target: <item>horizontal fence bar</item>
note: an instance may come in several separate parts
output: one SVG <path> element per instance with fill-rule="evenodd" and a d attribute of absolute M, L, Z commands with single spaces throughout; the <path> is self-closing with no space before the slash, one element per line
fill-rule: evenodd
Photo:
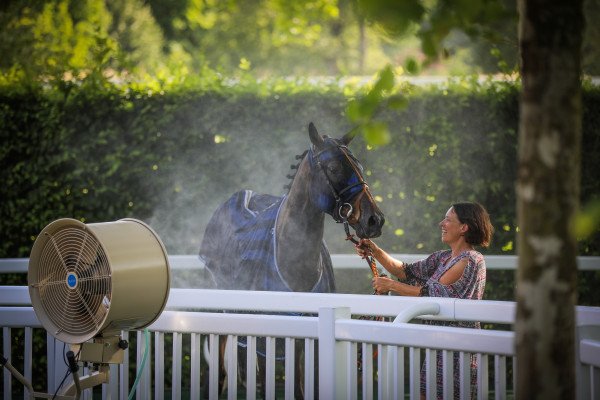
<path fill-rule="evenodd" d="M 600 368 L 600 341 L 588 339 L 584 339 L 580 341 L 579 348 L 580 352 L 579 356 L 582 363 L 592 365 L 596 368 Z"/>
<path fill-rule="evenodd" d="M 378 316 L 394 318 L 410 306 L 431 302 L 431 298 L 392 296 L 354 295 L 356 294 L 281 292 L 199 289 L 190 289 L 172 288 L 166 306 L 166 310 L 187 310 L 196 311 L 207 310 L 249 312 L 259 310 L 263 312 L 282 313 L 317 314 L 319 308 L 324 306 L 349 307 L 353 315 Z M 515 310 L 515 302 L 476 300 L 465 300 L 445 298 L 436 298 L 435 303 L 439 305 L 439 314 L 424 316 L 418 318 L 441 320 L 454 320 L 458 318 L 462 320 L 509 324 L 514 322 Z M 0 286 L 0 305 L 31 305 L 27 286 Z M 20 299 L 16 304 L 10 299 Z"/>
<path fill-rule="evenodd" d="M 30 296 L 29 291 L 27 286 L 0 286 L 0 305 L 23 306 L 30 306 L 31 304 Z"/>
<path fill-rule="evenodd" d="M 164 311 L 156 321 L 147 328 L 151 331 L 209 334 L 246 336 L 270 336 L 317 339 L 317 317 L 304 317 L 277 315 L 210 313 L 183 311 Z"/>
<path fill-rule="evenodd" d="M 37 328 L 41 328 L 43 327 L 39 321 L 34 311 L 33 307 L 0 307 L 0 327 L 17 328 L 28 327 Z"/>
<path fill-rule="evenodd" d="M 474 353 L 490 353 L 502 355 L 514 355 L 514 332 L 486 330 L 463 328 L 401 323 L 381 322 L 375 325 L 371 321 L 343 319 L 336 321 L 335 340 L 354 341 L 387 345 L 394 345 L 408 347 L 437 349 L 435 350 L 464 351 Z"/>
<path fill-rule="evenodd" d="M 319 308 L 324 306 L 341 307 L 349 307 L 353 316 L 377 316 L 394 318 L 410 306 L 433 302 L 439 305 L 439 313 L 435 315 L 424 315 L 419 319 L 473 321 L 506 324 L 514 324 L 516 312 L 516 303 L 507 301 L 475 300 L 468 300 L 444 298 L 425 298 L 394 296 L 381 296 L 353 294 L 249 291 L 202 289 L 191 289 L 171 288 L 165 310 L 215 311 L 252 312 L 259 310 L 266 313 L 286 313 L 317 314 Z M 0 306 L 30 306 L 29 292 L 27 286 L 0 286 Z M 576 325 L 597 325 L 600 319 L 598 307 L 576 306 Z M 10 309 L 23 309 L 23 307 L 6 307 Z"/>
<path fill-rule="evenodd" d="M 204 263 L 195 255 L 168 255 L 170 266 L 173 270 L 197 270 L 204 269 Z M 518 256 L 514 255 L 485 255 L 486 268 L 492 270 L 516 270 L 518 263 Z M 331 256 L 334 269 L 365 269 L 365 261 L 355 254 L 332 254 Z M 5 258 L 0 260 L 0 274 L 13 273 L 27 273 L 29 258 Z M 577 258 L 578 270 L 583 271 L 593 271 L 600 270 L 600 257 L 595 257 L 581 256 Z M 418 261 L 427 257 L 427 254 L 403 254 L 395 253 L 391 255 L 407 263 Z"/>

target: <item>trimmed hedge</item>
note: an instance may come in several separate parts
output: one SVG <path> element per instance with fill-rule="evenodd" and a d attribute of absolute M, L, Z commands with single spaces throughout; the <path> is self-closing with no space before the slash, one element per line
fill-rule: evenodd
<path fill-rule="evenodd" d="M 71 86 L 58 92 L 48 90 L 24 95 L 15 90 L 4 90 L 0 96 L 1 173 L 2 178 L 0 216 L 0 257 L 28 257 L 36 235 L 52 220 L 68 217 L 90 223 L 134 217 L 149 223 L 162 238 L 170 254 L 197 254 L 207 222 L 214 210 L 234 192 L 243 188 L 282 196 L 296 156 L 309 147 L 307 125 L 312 120 L 320 131 L 338 137 L 352 128 L 344 114 L 346 106 L 356 93 L 343 87 L 307 88 L 290 83 L 265 87 L 180 87 L 162 92 L 139 86 L 95 88 Z M 461 81 L 440 89 L 423 89 L 407 86 L 402 90 L 411 102 L 402 110 L 381 110 L 377 118 L 388 123 L 393 138 L 389 145 L 370 149 L 360 136 L 350 146 L 367 170 L 367 181 L 387 218 L 384 233 L 377 243 L 393 253 L 428 253 L 442 248 L 438 224 L 452 202 L 460 200 L 478 200 L 489 210 L 496 232 L 486 254 L 515 254 L 516 202 L 515 190 L 519 96 L 519 85 L 508 83 L 479 83 Z M 600 89 L 586 86 L 584 95 L 581 197 L 583 203 L 600 193 L 600 111 Z M 343 227 L 327 220 L 326 237 L 331 253 L 353 253 L 353 248 L 344 239 Z M 580 243 L 580 255 L 600 255 L 599 232 Z M 512 299 L 512 281 L 500 297 Z M 598 283 L 598 275 L 583 279 L 590 285 Z"/>

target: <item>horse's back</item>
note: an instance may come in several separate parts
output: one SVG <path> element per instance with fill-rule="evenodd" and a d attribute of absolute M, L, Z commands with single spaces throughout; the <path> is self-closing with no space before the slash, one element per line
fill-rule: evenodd
<path fill-rule="evenodd" d="M 217 289 L 292 291 L 279 273 L 275 254 L 275 226 L 280 206 L 284 198 L 245 190 L 234 194 L 215 211 L 206 228 L 199 255 L 205 264 L 208 277 Z M 324 241 L 320 250 L 320 263 L 321 277 L 315 286 L 314 292 L 335 292 L 335 286 L 330 255 Z"/>

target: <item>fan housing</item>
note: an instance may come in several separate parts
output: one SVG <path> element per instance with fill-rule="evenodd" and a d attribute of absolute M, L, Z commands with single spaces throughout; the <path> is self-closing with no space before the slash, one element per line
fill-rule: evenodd
<path fill-rule="evenodd" d="M 144 222 L 134 219 L 124 219 L 112 222 L 86 224 L 74 219 L 60 219 L 51 223 L 40 233 L 33 246 L 29 261 L 28 276 L 29 290 L 32 304 L 38 318 L 46 330 L 57 339 L 65 343 L 78 344 L 99 336 L 106 337 L 119 335 L 122 330 L 142 329 L 152 324 L 162 313 L 169 295 L 171 275 L 167 252 L 159 236 Z"/>

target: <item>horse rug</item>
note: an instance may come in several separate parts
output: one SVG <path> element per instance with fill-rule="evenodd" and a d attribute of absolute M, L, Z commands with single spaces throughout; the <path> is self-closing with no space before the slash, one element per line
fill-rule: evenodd
<path fill-rule="evenodd" d="M 234 194 L 218 208 L 207 225 L 199 256 L 203 262 L 210 278 L 218 289 L 272 291 L 292 291 L 281 275 L 275 254 L 277 218 L 285 197 L 281 197 L 244 190 Z M 330 256 L 326 244 L 322 241 L 318 268 L 320 277 L 311 292 L 326 293 L 335 292 L 334 274 Z"/>

